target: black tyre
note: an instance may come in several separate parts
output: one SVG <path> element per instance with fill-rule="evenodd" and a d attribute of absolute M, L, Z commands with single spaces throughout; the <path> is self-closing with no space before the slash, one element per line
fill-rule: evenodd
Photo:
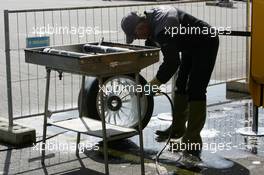
<path fill-rule="evenodd" d="M 115 76 L 104 79 L 104 85 L 105 89 L 109 89 L 104 92 L 105 112 L 105 116 L 106 122 L 120 126 L 138 129 L 138 123 L 139 119 L 137 114 L 137 110 L 136 95 L 128 89 L 129 85 L 136 85 L 134 75 L 122 75 L 120 76 Z M 83 116 L 95 119 L 97 120 L 101 120 L 98 112 L 101 106 L 99 98 L 99 93 L 98 80 L 93 77 L 86 77 L 85 88 L 83 94 Z M 140 95 L 141 105 L 142 129 L 146 127 L 152 116 L 154 103 L 153 96 L 145 95 Z M 140 75 L 140 81 L 141 85 L 144 85 L 148 82 Z M 123 87 L 117 91 L 111 87 Z M 80 110 L 80 95 L 79 93 L 78 106 Z"/>

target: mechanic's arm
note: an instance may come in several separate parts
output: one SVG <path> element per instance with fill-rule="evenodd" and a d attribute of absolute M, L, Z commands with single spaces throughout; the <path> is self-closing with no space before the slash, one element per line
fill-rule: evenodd
<path fill-rule="evenodd" d="M 179 56 L 179 52 L 173 46 L 173 44 L 164 44 L 161 46 L 161 50 L 163 54 L 164 58 L 163 57 L 163 62 L 160 66 L 157 72 L 156 77 L 152 80 L 156 79 L 157 82 L 157 80 L 161 83 L 159 84 L 164 84 L 168 82 L 178 69 L 180 62 Z"/>

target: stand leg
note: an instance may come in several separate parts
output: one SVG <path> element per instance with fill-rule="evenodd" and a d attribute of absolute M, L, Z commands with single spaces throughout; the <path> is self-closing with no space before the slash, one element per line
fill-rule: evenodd
<path fill-rule="evenodd" d="M 108 150 L 107 139 L 106 130 L 105 117 L 104 104 L 103 91 L 101 90 L 99 91 L 101 106 L 101 117 L 103 133 L 103 144 L 104 154 L 105 170 L 105 174 L 108 175 L 109 175 L 109 171 L 108 158 Z M 102 87 L 103 85 L 103 81 L 101 77 L 99 77 L 99 86 Z M 99 89 L 101 89 L 100 87 Z"/>
<path fill-rule="evenodd" d="M 85 86 L 85 77 L 83 74 L 82 79 L 81 87 L 80 102 L 79 117 L 80 118 L 82 117 L 83 111 L 82 113 L 83 109 L 83 94 Z M 76 156 L 79 157 L 79 146 L 81 134 L 79 131 L 77 134 L 76 149 Z"/>
<path fill-rule="evenodd" d="M 253 117 L 252 130 L 253 132 L 258 133 L 258 115 L 259 113 L 258 106 L 254 105 L 253 108 Z"/>
<path fill-rule="evenodd" d="M 81 133 L 79 131 L 77 134 L 76 150 L 76 156 L 79 157 L 79 146 Z"/>
<path fill-rule="evenodd" d="M 79 111 L 80 109 L 79 114 L 80 119 L 82 117 L 83 105 L 83 94 L 85 86 L 85 76 L 82 76 L 81 90 L 80 99 L 80 107 Z"/>
<path fill-rule="evenodd" d="M 138 92 L 136 92 L 137 100 L 137 105 L 139 120 L 139 134 L 140 150 L 140 154 L 141 170 L 141 174 L 144 175 L 145 175 L 144 159 L 144 154 L 143 139 L 142 125 L 142 121 L 141 110 L 140 97 Z M 139 78 L 139 73 L 136 73 L 136 84 L 139 85 L 140 85 Z"/>
<path fill-rule="evenodd" d="M 49 96 L 50 80 L 50 74 L 51 70 L 48 68 L 46 69 L 47 73 L 46 82 L 46 86 L 45 103 L 45 107 L 44 111 L 45 109 L 44 118 L 43 131 L 43 135 L 42 150 L 41 163 L 44 164 L 45 162 L 45 147 L 46 141 L 47 125 L 47 118 L 49 114 L 48 110 Z"/>
<path fill-rule="evenodd" d="M 244 136 L 252 136 L 259 137 L 264 136 L 264 128 L 262 127 L 258 127 L 258 106 L 254 105 L 253 108 L 253 120 L 252 127 L 248 127 L 240 128 L 237 130 L 237 134 L 238 133 Z"/>

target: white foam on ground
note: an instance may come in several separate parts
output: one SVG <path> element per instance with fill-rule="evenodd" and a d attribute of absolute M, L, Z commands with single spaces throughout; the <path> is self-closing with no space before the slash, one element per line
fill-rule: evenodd
<path fill-rule="evenodd" d="M 221 131 L 219 131 L 215 129 L 203 129 L 201 132 L 201 136 L 204 138 L 213 138 L 218 136 L 220 132 Z"/>

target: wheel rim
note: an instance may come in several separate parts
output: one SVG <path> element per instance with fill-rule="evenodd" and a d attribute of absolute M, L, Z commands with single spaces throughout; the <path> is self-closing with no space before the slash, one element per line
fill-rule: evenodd
<path fill-rule="evenodd" d="M 105 119 L 106 123 L 112 124 L 120 126 L 134 128 L 138 125 L 139 121 L 139 117 L 137 114 L 137 97 L 135 91 L 136 84 L 135 80 L 131 77 L 123 75 L 125 76 L 115 76 L 108 79 L 104 82 L 103 87 L 104 108 L 105 112 Z M 148 105 L 147 97 L 144 95 L 140 96 L 141 112 L 142 120 L 146 113 Z M 97 97 L 97 112 L 98 110 L 101 117 L 101 101 L 99 97 L 99 91 Z"/>

